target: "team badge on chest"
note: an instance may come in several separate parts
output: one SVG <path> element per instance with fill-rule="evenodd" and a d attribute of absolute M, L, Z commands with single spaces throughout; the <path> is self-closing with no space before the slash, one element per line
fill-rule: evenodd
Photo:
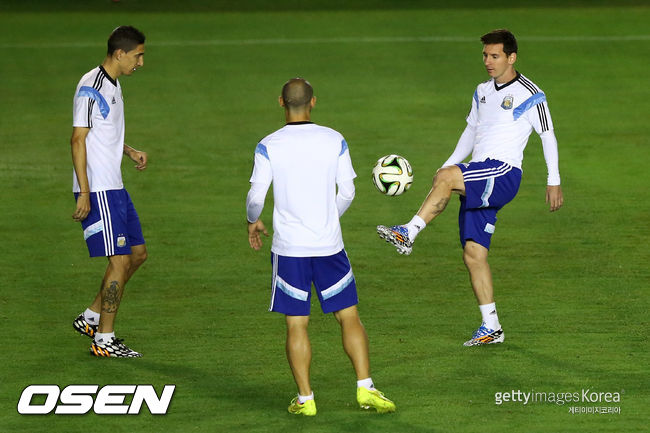
<path fill-rule="evenodd" d="M 513 108 L 513 103 L 514 99 L 512 95 L 507 95 L 503 100 L 501 104 L 501 107 L 506 110 L 509 110 Z"/>

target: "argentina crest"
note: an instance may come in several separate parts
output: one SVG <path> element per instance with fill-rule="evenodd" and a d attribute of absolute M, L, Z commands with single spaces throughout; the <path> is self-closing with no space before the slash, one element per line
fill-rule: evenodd
<path fill-rule="evenodd" d="M 513 103 L 514 99 L 512 95 L 507 95 L 503 100 L 501 106 L 503 109 L 508 110 L 512 109 L 513 107 Z"/>

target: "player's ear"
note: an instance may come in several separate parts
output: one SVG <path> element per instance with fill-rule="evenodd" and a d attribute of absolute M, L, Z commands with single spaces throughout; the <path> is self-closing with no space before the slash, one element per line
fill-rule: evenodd
<path fill-rule="evenodd" d="M 285 106 L 284 101 L 282 97 L 283 96 L 279 96 L 278 98 L 278 102 L 281 107 L 284 107 Z"/>
<path fill-rule="evenodd" d="M 120 61 L 123 55 L 124 56 L 126 54 L 124 50 L 120 48 L 119 48 L 114 51 L 113 56 L 117 61 Z"/>
<path fill-rule="evenodd" d="M 508 63 L 511 65 L 513 65 L 516 61 L 517 57 L 517 53 L 516 52 L 512 52 L 514 53 L 511 53 L 508 59 Z"/>
<path fill-rule="evenodd" d="M 313 108 L 315 106 L 316 102 L 316 97 L 314 96 L 313 95 L 310 101 L 310 108 Z"/>

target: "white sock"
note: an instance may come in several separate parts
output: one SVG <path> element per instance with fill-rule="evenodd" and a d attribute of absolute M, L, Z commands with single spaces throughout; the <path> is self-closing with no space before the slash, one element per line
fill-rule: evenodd
<path fill-rule="evenodd" d="M 115 333 L 113 332 L 109 332 L 111 333 L 96 333 L 94 339 L 96 343 L 106 343 L 110 341 L 111 341 L 111 339 L 115 337 Z"/>
<path fill-rule="evenodd" d="M 417 215 L 415 215 L 410 222 L 406 224 L 408 231 L 408 236 L 410 241 L 413 242 L 418 234 L 422 230 L 426 227 L 426 222 L 422 218 Z"/>
<path fill-rule="evenodd" d="M 314 395 L 313 390 L 311 394 L 306 396 L 298 395 L 298 401 L 300 404 L 304 404 L 306 401 L 310 400 L 314 400 Z"/>
<path fill-rule="evenodd" d="M 501 326 L 499 322 L 498 316 L 495 303 L 490 303 L 492 304 L 479 305 L 479 308 L 482 315 L 482 319 L 485 324 L 485 326 L 489 328 L 494 330 L 498 330 Z"/>
<path fill-rule="evenodd" d="M 359 380 L 357 380 L 357 387 L 364 387 L 371 390 L 374 389 L 374 384 L 371 378 L 370 377 L 365 379 Z"/>
<path fill-rule="evenodd" d="M 86 309 L 83 314 L 85 320 L 90 324 L 94 325 L 98 325 L 99 323 L 100 313 L 97 313 L 89 309 Z"/>

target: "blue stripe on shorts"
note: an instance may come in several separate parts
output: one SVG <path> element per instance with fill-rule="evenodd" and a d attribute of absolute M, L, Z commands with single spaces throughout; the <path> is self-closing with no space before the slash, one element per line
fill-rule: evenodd
<path fill-rule="evenodd" d="M 81 223 L 85 240 L 91 257 L 122 255 L 131 255 L 131 246 L 141 245 L 145 243 L 138 215 L 128 193 L 125 189 L 90 192 L 91 211 Z M 79 194 L 75 193 L 75 200 Z"/>
<path fill-rule="evenodd" d="M 354 276 L 345 249 L 331 256 L 319 257 L 293 257 L 283 256 L 273 253 L 271 255 L 273 269 L 272 276 L 272 292 L 269 310 L 287 315 L 305 316 L 310 314 L 311 300 L 311 288 L 313 283 L 324 314 L 341 310 L 357 304 L 358 300 Z"/>
<path fill-rule="evenodd" d="M 465 190 L 465 195 L 460 197 L 461 205 L 459 211 L 459 228 L 460 242 L 464 248 L 466 240 L 471 240 L 489 249 L 497 220 L 497 212 L 515 197 L 520 186 L 522 174 L 521 170 L 509 164 L 498 160 L 488 159 L 483 161 L 466 164 L 457 164 L 463 174 Z"/>

